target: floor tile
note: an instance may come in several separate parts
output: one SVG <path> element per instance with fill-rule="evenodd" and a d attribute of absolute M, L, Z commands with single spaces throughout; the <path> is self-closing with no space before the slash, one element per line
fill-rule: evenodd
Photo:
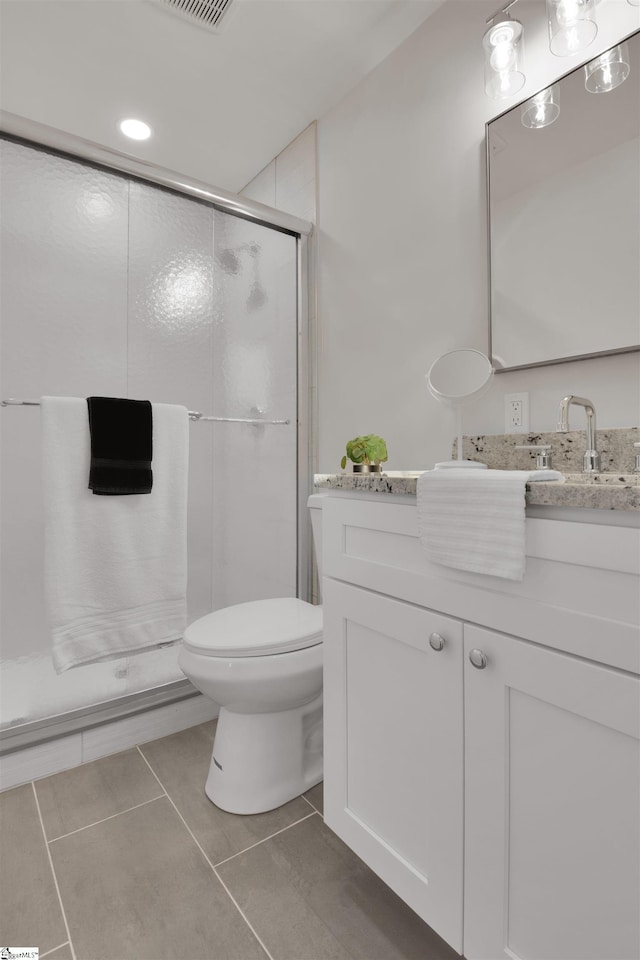
<path fill-rule="evenodd" d="M 39 947 L 41 954 L 56 947 L 68 939 L 57 894 L 31 783 L 0 794 L 0 940 L 4 943 Z"/>
<path fill-rule="evenodd" d="M 323 814 L 323 782 L 321 782 L 305 793 L 304 796 L 320 814 Z"/>
<path fill-rule="evenodd" d="M 278 960 L 459 960 L 459 956 L 378 878 L 323 822 L 319 814 L 313 816 L 222 865 L 219 869 L 221 877 L 271 954 Z"/>
<path fill-rule="evenodd" d="M 73 960 L 70 945 L 67 943 L 52 952 L 47 954 L 46 960 Z"/>
<path fill-rule="evenodd" d="M 37 782 L 36 789 L 48 841 L 123 811 L 160 795 L 162 791 L 152 773 L 136 749 L 130 749 L 57 774 Z"/>
<path fill-rule="evenodd" d="M 204 787 L 211 760 L 215 722 L 200 725 L 153 742 L 141 745 L 140 749 L 149 762 L 164 787 L 214 865 L 308 815 L 311 811 L 309 805 L 300 797 L 272 811 L 250 816 L 230 814 L 219 809 L 205 796 Z"/>
<path fill-rule="evenodd" d="M 76 956 L 82 960 L 265 960 L 264 952 L 193 841 L 168 799 L 164 797 L 58 840 L 50 846 Z"/>

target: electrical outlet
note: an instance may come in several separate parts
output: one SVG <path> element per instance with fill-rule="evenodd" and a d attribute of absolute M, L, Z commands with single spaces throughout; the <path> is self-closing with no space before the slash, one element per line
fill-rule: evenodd
<path fill-rule="evenodd" d="M 505 407 L 505 433 L 528 433 L 530 428 L 529 421 L 529 394 L 525 392 L 524 393 L 510 394 L 505 395 L 504 399 Z"/>

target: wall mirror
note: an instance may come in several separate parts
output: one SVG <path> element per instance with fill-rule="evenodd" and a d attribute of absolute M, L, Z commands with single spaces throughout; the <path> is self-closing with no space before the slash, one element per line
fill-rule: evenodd
<path fill-rule="evenodd" d="M 640 349 L 640 33 L 635 33 L 619 46 L 564 76 L 558 82 L 486 124 L 490 257 L 490 353 L 495 372 Z"/>

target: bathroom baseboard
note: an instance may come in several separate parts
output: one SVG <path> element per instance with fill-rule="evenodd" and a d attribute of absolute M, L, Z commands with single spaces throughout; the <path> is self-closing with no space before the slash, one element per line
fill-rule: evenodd
<path fill-rule="evenodd" d="M 208 698 L 199 694 L 184 700 L 160 706 L 132 716 L 110 722 L 0 756 L 0 791 L 51 775 L 152 740 L 172 734 L 215 718 L 218 714 L 218 707 Z"/>

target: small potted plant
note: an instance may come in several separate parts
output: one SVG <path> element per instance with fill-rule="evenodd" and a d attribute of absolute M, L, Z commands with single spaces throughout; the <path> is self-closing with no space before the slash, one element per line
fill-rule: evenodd
<path fill-rule="evenodd" d="M 380 464 L 387 461 L 388 457 L 386 443 L 384 439 L 376 435 L 371 434 L 357 437 L 346 444 L 346 455 L 342 457 L 341 464 L 342 469 L 346 468 L 347 458 L 353 462 L 353 471 L 362 473 L 381 472 Z"/>

